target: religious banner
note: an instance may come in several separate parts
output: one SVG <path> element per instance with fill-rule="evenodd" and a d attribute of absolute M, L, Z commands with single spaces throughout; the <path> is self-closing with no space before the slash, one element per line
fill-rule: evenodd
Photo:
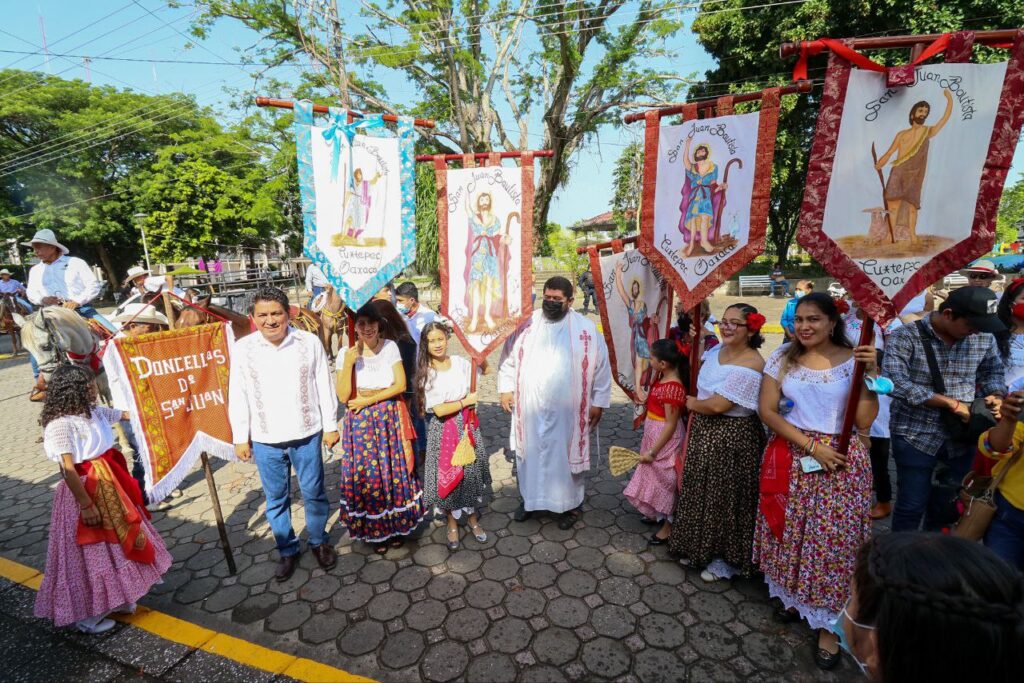
<path fill-rule="evenodd" d="M 657 377 L 651 363 L 650 348 L 655 341 L 666 337 L 672 324 L 671 292 L 666 281 L 638 249 L 623 250 L 622 241 L 614 240 L 612 244 L 613 253 L 602 257 L 594 246 L 588 249 L 591 271 L 594 279 L 599 310 L 613 377 L 616 382 L 633 401 L 634 422 L 643 416 L 649 391 Z"/>
<path fill-rule="evenodd" d="M 533 152 L 522 152 L 520 168 L 502 166 L 498 154 L 491 155 L 488 166 L 472 167 L 472 155 L 466 158 L 466 168 L 449 170 L 443 157 L 435 157 L 438 198 L 438 238 L 440 253 L 441 313 L 451 321 L 456 335 L 469 355 L 479 364 L 532 313 L 533 276 L 532 267 L 533 238 L 532 223 L 534 183 L 533 178 Z"/>
<path fill-rule="evenodd" d="M 115 399 L 115 405 L 130 405 L 131 424 L 145 471 L 145 488 L 150 502 L 162 500 L 180 484 L 202 452 L 228 460 L 235 459 L 227 404 L 230 353 L 229 347 L 233 340 L 230 326 L 224 322 L 131 337 L 115 337 L 104 353 L 111 358 L 106 366 L 116 380 L 111 382 L 112 389 L 121 392 Z"/>
<path fill-rule="evenodd" d="M 880 324 L 889 323 L 908 302 L 938 280 L 988 252 L 993 245 L 996 215 L 1004 181 L 1012 159 L 1024 118 L 1024 32 L 1018 32 L 1007 63 L 969 64 L 974 38 L 972 32 L 944 35 L 909 65 L 887 68 L 850 49 L 845 42 L 825 39 L 811 43 L 811 54 L 826 47 L 831 50 L 796 240 L 844 286 L 858 305 Z M 922 63 L 945 50 L 946 63 Z"/>
<path fill-rule="evenodd" d="M 646 127 L 641 229 L 638 247 L 667 278 L 687 311 L 695 307 L 719 286 L 764 251 L 773 157 L 780 98 L 779 88 L 763 91 L 760 112 L 734 115 L 732 97 L 718 98 L 712 117 L 698 118 L 700 108 L 696 103 L 683 106 L 683 124 L 661 127 L 662 112 L 654 110 L 645 113 Z"/>
<path fill-rule="evenodd" d="M 396 134 L 388 130 L 381 114 L 360 118 L 349 124 L 346 110 L 331 108 L 326 127 L 314 125 L 312 105 L 309 101 L 295 102 L 295 132 L 304 227 L 304 252 L 321 270 L 347 305 L 355 311 L 415 260 L 414 152 L 413 118 L 399 117 Z"/>

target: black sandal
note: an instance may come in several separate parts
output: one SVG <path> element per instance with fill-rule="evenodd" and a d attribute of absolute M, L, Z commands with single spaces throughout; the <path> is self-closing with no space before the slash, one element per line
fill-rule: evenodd
<path fill-rule="evenodd" d="M 398 549 L 403 547 L 405 542 L 404 538 L 393 538 L 388 543 L 389 548 Z"/>
<path fill-rule="evenodd" d="M 557 525 L 560 530 L 567 530 L 571 529 L 580 516 L 580 512 L 578 508 L 577 510 L 571 510 L 563 514 L 559 520 Z"/>
<path fill-rule="evenodd" d="M 388 549 L 388 544 L 385 542 L 379 542 L 374 544 L 374 553 L 379 555 L 383 555 L 387 553 Z"/>
<path fill-rule="evenodd" d="M 819 668 L 826 671 L 834 669 L 839 663 L 841 659 L 841 651 L 832 653 L 822 648 L 815 646 L 815 653 L 814 657 L 815 663 Z"/>
<path fill-rule="evenodd" d="M 774 612 L 774 617 L 777 622 L 784 624 L 794 623 L 800 620 L 800 616 L 798 612 L 782 607 L 778 607 Z"/>

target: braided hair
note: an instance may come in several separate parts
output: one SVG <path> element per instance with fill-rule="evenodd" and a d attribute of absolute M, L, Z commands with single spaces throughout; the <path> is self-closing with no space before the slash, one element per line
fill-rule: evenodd
<path fill-rule="evenodd" d="M 856 598 L 854 618 L 859 623 L 876 627 L 878 654 L 877 680 L 885 682 L 957 680 L 1018 681 L 1024 668 L 1024 580 L 1019 572 L 985 547 L 955 536 L 923 533 L 891 533 L 874 537 L 859 550 L 854 575 Z"/>

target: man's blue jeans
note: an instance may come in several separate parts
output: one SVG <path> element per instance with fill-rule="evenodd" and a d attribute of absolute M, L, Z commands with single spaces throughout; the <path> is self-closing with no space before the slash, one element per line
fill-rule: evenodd
<path fill-rule="evenodd" d="M 318 296 L 324 291 L 325 291 L 325 287 L 312 286 L 311 295 L 308 301 L 306 307 L 311 310 L 313 303 Z"/>
<path fill-rule="evenodd" d="M 893 434 L 892 439 L 892 453 L 897 472 L 897 494 L 892 519 L 892 531 L 917 531 L 924 520 L 924 530 L 933 530 L 934 524 L 928 518 L 927 514 L 933 491 L 932 481 L 935 470 L 939 462 L 946 462 L 947 469 L 940 483 L 959 483 L 970 469 L 976 448 L 948 441 L 934 456 L 915 448 L 902 436 Z"/>
<path fill-rule="evenodd" d="M 773 280 L 769 283 L 770 293 L 771 296 L 775 296 L 778 290 L 782 290 L 783 296 L 790 296 L 790 286 L 788 280 L 775 281 Z"/>
<path fill-rule="evenodd" d="M 1001 493 L 997 492 L 995 496 L 997 511 L 990 525 L 984 538 L 984 544 L 990 549 L 1010 564 L 1024 571 L 1024 511 L 1011 504 Z"/>
<path fill-rule="evenodd" d="M 78 307 L 76 310 L 83 318 L 93 319 L 100 323 L 105 328 L 112 333 L 117 334 L 119 330 L 115 327 L 101 314 L 90 304 L 86 304 Z"/>
<path fill-rule="evenodd" d="M 253 443 L 252 450 L 266 498 L 266 514 L 281 557 L 297 555 L 301 548 L 292 527 L 290 511 L 291 502 L 290 491 L 291 468 L 294 467 L 304 503 L 309 546 L 317 546 L 329 541 L 326 528 L 329 511 L 329 505 L 324 485 L 324 469 L 322 455 L 322 431 L 300 440 L 275 444 Z"/>

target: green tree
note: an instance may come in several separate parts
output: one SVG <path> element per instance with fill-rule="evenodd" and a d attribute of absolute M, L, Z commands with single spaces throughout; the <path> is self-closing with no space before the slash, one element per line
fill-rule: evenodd
<path fill-rule="evenodd" d="M 1024 175 L 1011 187 L 1004 188 L 997 216 L 996 236 L 996 242 L 1013 242 L 1018 240 L 1018 236 L 1024 231 Z"/>
<path fill-rule="evenodd" d="M 979 30 L 1017 26 L 1024 13 L 1024 0 L 869 0 L 814 0 L 794 5 L 747 7 L 751 0 L 727 0 L 702 6 L 692 28 L 703 48 L 718 61 L 718 66 L 706 73 L 707 84 L 691 88 L 691 97 L 711 96 L 759 89 L 788 82 L 792 61 L 779 61 L 778 46 L 783 41 L 811 40 L 824 36 L 837 38 L 889 34 L 923 34 L 964 29 Z M 807 162 L 820 100 L 820 88 L 810 94 L 784 98 L 777 135 L 768 239 L 771 252 L 779 259 L 785 261 L 798 224 L 806 176 Z M 907 51 L 871 52 L 872 59 L 891 64 L 907 62 Z M 824 75 L 827 56 L 813 59 L 809 77 L 819 79 Z M 1005 52 L 981 48 L 975 50 L 981 61 L 1005 59 Z"/>
<path fill-rule="evenodd" d="M 634 142 L 625 147 L 616 162 L 613 172 L 613 184 L 614 192 L 612 202 L 613 219 L 622 235 L 638 232 L 640 216 L 640 202 L 642 194 L 644 150 L 642 143 Z"/>
<path fill-rule="evenodd" d="M 479 152 L 530 148 L 530 121 L 539 115 L 543 129 L 542 148 L 554 150 L 554 157 L 540 160 L 534 221 L 538 252 L 547 249 L 547 218 L 555 191 L 569 178 L 574 154 L 604 124 L 619 124 L 619 109 L 636 101 L 664 101 L 675 97 L 685 79 L 673 71 L 649 68 L 653 60 L 672 56 L 664 41 L 681 29 L 677 0 L 599 0 L 498 0 L 494 2 L 437 0 L 364 0 L 361 11 L 365 19 L 355 35 L 346 32 L 336 1 L 284 3 L 267 0 L 202 0 L 194 31 L 201 37 L 220 17 L 239 21 L 266 37 L 249 54 L 275 64 L 299 53 L 321 69 L 307 74 L 306 84 L 345 105 L 435 118 L 438 128 L 423 133 L 431 136 L 436 152 Z M 398 72 L 415 86 L 415 97 L 401 104 L 368 76 L 378 68 Z"/>
<path fill-rule="evenodd" d="M 571 275 L 570 280 L 575 284 L 578 275 L 589 267 L 589 260 L 587 254 L 578 254 L 575 236 L 571 232 L 555 223 L 550 223 L 546 232 L 551 252 L 551 259 L 558 270 Z"/>
<path fill-rule="evenodd" d="M 437 204 L 437 191 L 435 171 L 431 164 L 418 164 L 416 170 L 416 221 L 417 233 L 416 256 L 416 268 L 419 273 L 430 276 L 435 283 L 439 282 L 439 261 L 440 257 L 438 237 Z"/>

